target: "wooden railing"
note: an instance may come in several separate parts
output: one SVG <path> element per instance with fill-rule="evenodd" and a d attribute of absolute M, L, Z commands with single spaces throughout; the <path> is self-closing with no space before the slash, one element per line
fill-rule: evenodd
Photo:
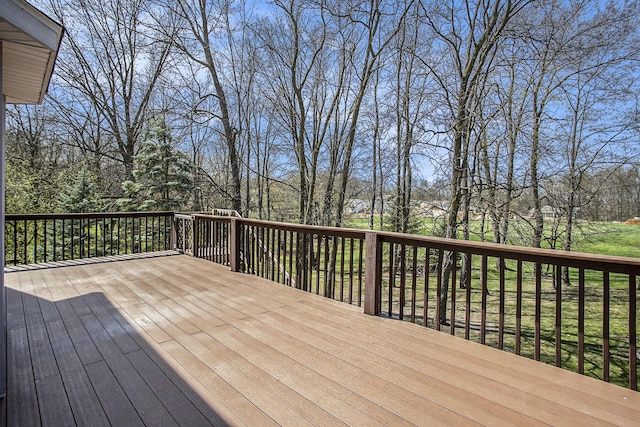
<path fill-rule="evenodd" d="M 234 247 L 239 250 L 235 258 L 240 262 L 230 267 L 234 270 L 254 274 L 284 284 L 333 299 L 361 306 L 363 301 L 364 269 L 364 233 L 359 230 L 336 229 L 295 225 L 260 221 L 233 220 L 235 235 L 239 240 Z"/>
<path fill-rule="evenodd" d="M 225 265 L 229 265 L 230 257 L 230 248 L 229 229 L 230 221 L 220 220 L 208 220 L 209 216 L 196 214 L 193 215 L 192 252 L 194 256 Z M 224 218 L 230 218 L 226 214 Z"/>
<path fill-rule="evenodd" d="M 640 274 L 640 259 L 605 256 L 380 232 L 295 225 L 237 218 L 196 215 L 193 222 L 197 237 L 193 239 L 197 256 L 230 266 L 232 270 L 256 275 L 287 285 L 359 306 L 364 305 L 365 313 L 409 321 L 454 335 L 632 388 L 637 391 L 638 347 L 637 281 Z M 564 282 L 565 269 L 570 283 Z"/>
<path fill-rule="evenodd" d="M 193 255 L 193 243 L 194 217 L 192 214 L 176 213 L 173 219 L 173 229 L 172 233 L 173 237 L 173 249 L 177 250 L 183 253 Z"/>
<path fill-rule="evenodd" d="M 194 232 L 191 249 L 187 250 L 199 257 L 230 266 L 233 271 L 249 273 L 283 284 L 338 300 L 361 306 L 363 301 L 364 269 L 364 231 L 316 227 L 244 219 L 233 217 L 218 217 L 196 214 L 192 215 Z"/>
<path fill-rule="evenodd" d="M 640 259 L 547 250 L 381 232 L 287 224 L 223 216 L 155 212 L 149 213 L 30 215 L 6 215 L 6 257 L 8 265 L 45 262 L 105 255 L 173 249 L 228 266 L 234 271 L 255 275 L 325 297 L 364 307 L 364 313 L 407 321 L 632 388 L 637 391 L 638 347 L 638 313 L 637 300 Z"/>
<path fill-rule="evenodd" d="M 561 367 L 637 389 L 638 350 L 637 345 L 638 318 L 637 305 L 637 280 L 640 275 L 640 259 L 587 254 L 387 233 L 367 233 L 367 312 L 406 320 Z M 565 269 L 570 282 L 565 282 Z"/>
<path fill-rule="evenodd" d="M 133 212 L 125 213 L 40 214 L 20 215 L 7 214 L 5 218 L 5 257 L 7 265 L 18 265 L 60 261 L 102 256 L 161 251 L 171 249 L 171 231 L 173 212 Z"/>

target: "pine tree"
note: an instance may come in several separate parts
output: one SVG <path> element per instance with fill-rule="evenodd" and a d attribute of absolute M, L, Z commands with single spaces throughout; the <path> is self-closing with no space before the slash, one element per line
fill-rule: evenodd
<path fill-rule="evenodd" d="M 135 210 L 148 211 L 152 210 L 161 211 L 176 211 L 185 208 L 194 191 L 193 168 L 191 163 L 187 157 L 173 147 L 171 135 L 164 120 L 160 120 L 153 127 L 135 158 L 135 168 L 133 172 L 136 182 L 126 181 L 121 185 L 126 196 L 117 201 L 122 210 L 128 211 Z"/>
<path fill-rule="evenodd" d="M 102 206 L 102 198 L 95 184 L 95 178 L 90 172 L 83 168 L 79 172 L 72 186 L 66 189 L 60 195 L 58 202 L 59 210 L 65 213 L 80 213 L 95 212 L 101 210 Z"/>

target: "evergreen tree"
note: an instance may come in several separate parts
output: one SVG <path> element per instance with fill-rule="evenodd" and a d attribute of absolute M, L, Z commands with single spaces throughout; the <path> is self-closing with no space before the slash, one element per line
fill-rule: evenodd
<path fill-rule="evenodd" d="M 96 221 L 78 219 L 69 221 L 56 220 L 58 230 L 63 230 L 64 245 L 57 247 L 57 256 L 64 257 L 63 248 L 67 248 L 67 251 L 72 250 L 75 257 L 104 255 L 104 251 L 96 245 L 96 241 L 105 233 L 104 224 L 100 224 Z M 64 213 L 84 213 L 101 211 L 103 207 L 102 197 L 97 187 L 95 176 L 85 168 L 82 168 L 75 177 L 71 186 L 66 187 L 59 195 L 57 199 L 58 209 Z M 55 234 L 52 229 L 48 229 L 46 237 L 50 247 L 54 247 Z M 94 236 L 93 243 L 90 236 Z"/>
<path fill-rule="evenodd" d="M 136 182 L 126 181 L 121 185 L 126 197 L 117 200 L 121 209 L 127 211 L 138 210 L 145 211 L 154 210 L 161 211 L 165 210 L 174 211 L 185 208 L 194 191 L 193 168 L 191 163 L 187 157 L 172 146 L 172 138 L 164 120 L 160 120 L 153 127 L 135 158 L 135 167 L 133 174 Z"/>
<path fill-rule="evenodd" d="M 78 174 L 72 186 L 64 190 L 60 195 L 58 201 L 58 206 L 60 211 L 66 213 L 83 213 L 100 211 L 102 207 L 101 196 L 95 182 L 95 177 L 83 167 Z"/>

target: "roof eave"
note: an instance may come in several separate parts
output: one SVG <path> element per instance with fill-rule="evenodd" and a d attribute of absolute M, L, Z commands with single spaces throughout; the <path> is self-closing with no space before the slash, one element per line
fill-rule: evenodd
<path fill-rule="evenodd" d="M 33 82 L 39 86 L 39 91 L 28 94 L 13 94 L 7 97 L 7 103 L 32 104 L 37 104 L 42 102 L 47 92 L 64 31 L 62 26 L 23 0 L 1 0 L 0 5 L 0 19 L 9 24 L 19 31 L 29 36 L 34 42 L 23 45 L 24 49 L 33 49 L 40 52 L 45 48 L 49 53 L 43 70 Z M 13 40 L 0 40 L 5 43 Z"/>

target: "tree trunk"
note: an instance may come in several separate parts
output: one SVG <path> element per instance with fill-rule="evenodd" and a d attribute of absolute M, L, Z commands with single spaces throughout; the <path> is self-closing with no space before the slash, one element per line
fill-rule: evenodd
<path fill-rule="evenodd" d="M 540 119 L 540 112 L 538 108 L 537 98 L 537 94 L 533 93 L 533 118 L 531 144 L 530 163 L 531 196 L 533 204 L 533 218 L 535 222 L 533 232 L 532 247 L 540 248 L 543 234 L 544 224 L 544 220 L 541 209 L 541 205 L 538 172 L 539 139 Z"/>

